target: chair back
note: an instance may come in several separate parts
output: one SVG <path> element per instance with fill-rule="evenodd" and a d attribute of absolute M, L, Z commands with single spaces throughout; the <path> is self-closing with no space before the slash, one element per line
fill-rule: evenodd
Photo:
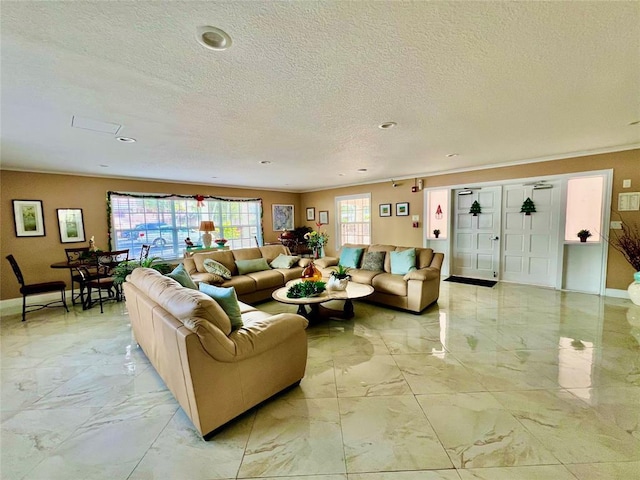
<path fill-rule="evenodd" d="M 140 263 L 141 263 L 148 258 L 151 245 L 147 244 L 143 244 L 141 248 L 140 257 Z"/>
<path fill-rule="evenodd" d="M 10 253 L 6 258 L 9 262 L 10 263 L 16 277 L 21 286 L 25 286 L 24 278 L 18 265 L 14 257 Z"/>
<path fill-rule="evenodd" d="M 69 263 L 78 261 L 86 257 L 89 252 L 89 247 L 76 247 L 74 248 L 65 248 L 65 252 L 67 259 Z"/>
<path fill-rule="evenodd" d="M 101 252 L 96 252 L 95 257 L 97 262 L 96 266 L 105 273 L 108 273 L 120 263 L 124 262 L 129 260 L 129 249 L 124 249 L 122 250 L 109 251 Z"/>

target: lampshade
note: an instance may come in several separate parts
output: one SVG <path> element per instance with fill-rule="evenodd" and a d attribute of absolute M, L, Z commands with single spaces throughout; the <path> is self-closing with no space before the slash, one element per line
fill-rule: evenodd
<path fill-rule="evenodd" d="M 199 230 L 202 231 L 206 232 L 215 231 L 214 221 L 201 221 Z"/>

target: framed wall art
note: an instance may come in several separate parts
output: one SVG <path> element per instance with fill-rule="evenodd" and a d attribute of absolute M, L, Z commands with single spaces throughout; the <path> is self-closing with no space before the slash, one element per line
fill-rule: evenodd
<path fill-rule="evenodd" d="M 392 216 L 391 205 L 392 204 L 379 204 L 379 216 L 382 217 L 388 217 Z"/>
<path fill-rule="evenodd" d="M 315 219 L 315 208 L 311 207 L 307 207 L 309 208 L 306 208 L 306 220 L 309 221 L 314 221 Z"/>
<path fill-rule="evenodd" d="M 57 209 L 57 213 L 60 236 L 61 243 L 70 243 L 85 242 L 85 234 L 83 220 L 83 214 L 82 209 L 76 208 L 71 208 L 67 209 Z"/>
<path fill-rule="evenodd" d="M 272 211 L 273 231 L 292 230 L 294 229 L 294 205 L 272 204 Z"/>
<path fill-rule="evenodd" d="M 17 237 L 32 237 L 45 236 L 45 229 L 43 215 L 42 201 L 38 200 L 12 200 L 14 213 L 15 232 Z"/>
<path fill-rule="evenodd" d="M 325 225 L 329 223 L 329 212 L 327 211 L 319 211 L 319 222 L 321 225 Z"/>
<path fill-rule="evenodd" d="M 396 216 L 408 216 L 409 214 L 409 203 L 407 202 L 403 202 L 401 203 L 396 203 Z"/>

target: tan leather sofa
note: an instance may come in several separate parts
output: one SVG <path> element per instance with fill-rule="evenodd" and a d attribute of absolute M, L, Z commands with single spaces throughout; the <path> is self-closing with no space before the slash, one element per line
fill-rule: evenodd
<path fill-rule="evenodd" d="M 404 247 L 389 245 L 366 245 L 346 244 L 342 247 L 363 248 L 365 253 L 369 251 L 385 251 L 384 270 L 380 271 L 365 270 L 360 268 L 354 268 L 349 271 L 352 281 L 370 285 L 374 288 L 374 293 L 366 298 L 365 300 L 410 311 L 416 313 L 420 313 L 428 306 L 437 301 L 439 296 L 441 268 L 444 258 L 444 254 L 435 252 L 429 248 Z M 407 250 L 409 248 L 416 248 L 416 269 L 404 275 L 391 274 L 390 252 Z M 321 269 L 323 276 L 328 277 L 331 271 L 331 266 L 339 265 L 339 257 L 325 257 L 314 262 Z M 364 253 L 360 261 L 364 258 Z"/>
<path fill-rule="evenodd" d="M 123 285 L 129 314 L 135 339 L 167 386 L 200 433 L 206 437 L 216 429 L 249 409 L 301 380 L 304 376 L 307 356 L 306 318 L 295 314 L 271 314 L 263 312 L 241 302 L 240 305 L 244 326 L 232 332 L 230 319 L 216 301 L 199 291 L 183 287 L 174 280 L 148 268 L 139 268 L 134 270 Z"/>
<path fill-rule="evenodd" d="M 270 299 L 273 291 L 284 286 L 289 281 L 301 277 L 304 266 L 309 263 L 309 259 L 301 259 L 296 266 L 288 269 L 273 269 L 240 275 L 235 260 L 251 260 L 263 258 L 270 264 L 273 260 L 281 254 L 286 255 L 291 255 L 289 249 L 283 245 L 267 245 L 261 247 L 219 251 L 208 251 L 200 253 L 195 253 L 191 256 L 183 260 L 184 266 L 195 282 L 215 283 L 213 275 L 207 272 L 204 266 L 204 261 L 210 258 L 222 264 L 231 271 L 232 278 L 216 285 L 227 287 L 233 286 L 240 300 L 247 303 L 252 303 Z"/>

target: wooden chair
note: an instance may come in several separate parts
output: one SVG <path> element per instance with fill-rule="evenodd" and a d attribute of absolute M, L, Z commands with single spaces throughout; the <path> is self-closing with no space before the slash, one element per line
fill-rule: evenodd
<path fill-rule="evenodd" d="M 82 276 L 73 268 L 70 268 L 71 278 L 71 292 L 72 304 L 75 305 L 77 298 L 83 298 L 83 294 L 82 290 L 84 281 Z M 77 247 L 73 248 L 65 248 L 65 253 L 67 258 L 67 262 L 71 265 L 82 261 L 88 257 L 89 253 L 89 247 Z M 76 282 L 79 287 L 80 291 L 76 296 L 74 289 L 74 285 Z"/>
<path fill-rule="evenodd" d="M 91 308 L 97 301 L 100 305 L 100 310 L 103 314 L 103 303 L 108 300 L 113 300 L 120 301 L 121 297 L 120 287 L 115 283 L 112 274 L 113 269 L 120 263 L 128 260 L 129 250 L 122 250 L 103 252 L 92 252 L 88 264 L 82 264 L 77 267 L 78 274 L 83 278 L 82 297 L 83 310 Z M 92 294 L 97 291 L 98 295 L 97 300 L 92 297 Z M 103 296 L 103 291 L 107 291 L 107 297 Z M 86 299 L 83 293 L 86 288 Z"/>
<path fill-rule="evenodd" d="M 27 296 L 32 295 L 59 291 L 61 295 L 61 300 L 57 300 L 44 304 L 32 304 L 27 307 L 32 308 L 28 312 L 36 311 L 47 307 L 51 307 L 58 303 L 62 304 L 67 312 L 69 311 L 66 302 L 66 283 L 63 281 L 56 281 L 30 284 L 26 284 L 21 271 L 13 255 L 9 255 L 6 257 L 9 262 L 20 285 L 20 292 L 23 296 L 22 309 L 22 321 L 26 321 L 27 306 L 26 301 Z"/>
<path fill-rule="evenodd" d="M 140 255 L 140 261 L 141 265 L 144 260 L 148 259 L 149 253 L 151 246 L 152 245 L 147 244 L 143 244 L 141 248 Z"/>

